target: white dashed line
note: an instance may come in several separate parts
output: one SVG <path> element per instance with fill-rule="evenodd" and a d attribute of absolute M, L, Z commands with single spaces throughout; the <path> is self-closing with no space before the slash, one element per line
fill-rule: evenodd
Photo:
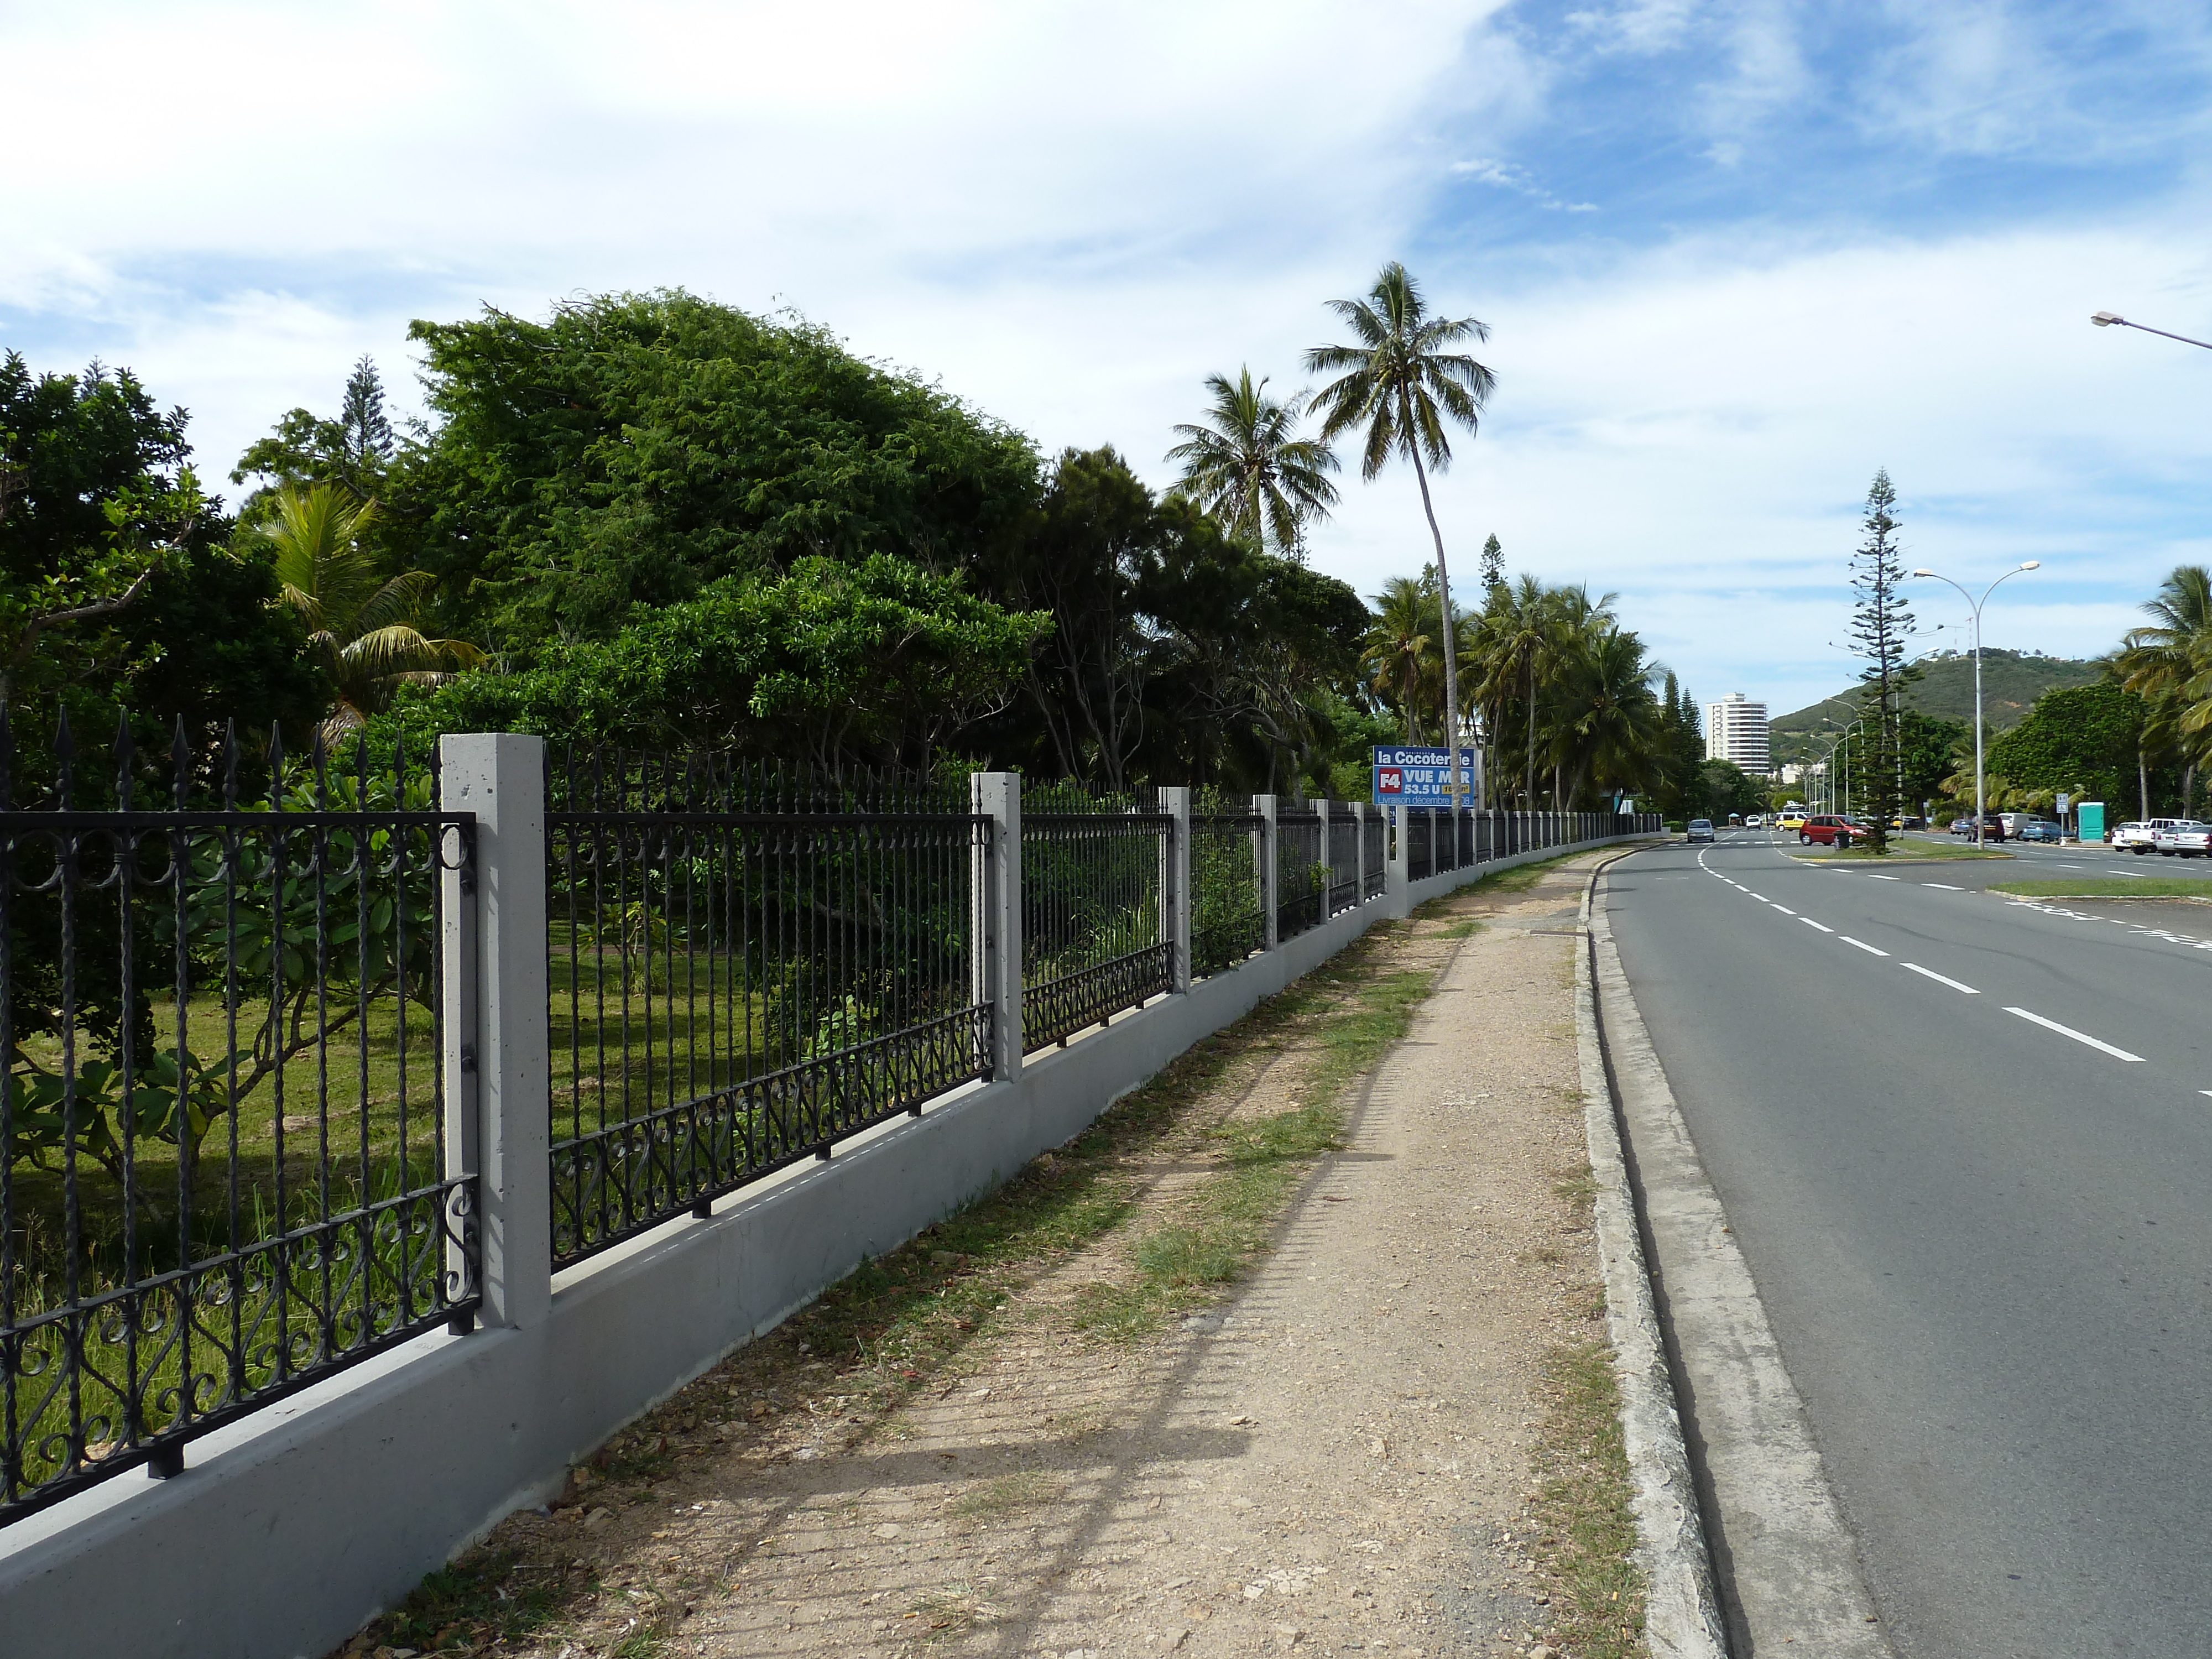
<path fill-rule="evenodd" d="M 2004 1011 L 2127 1062 L 2142 1063 L 2144 1058 L 2021 1007 L 2007 1006 Z"/>
<path fill-rule="evenodd" d="M 1928 882 L 1920 884 L 1925 887 L 1933 888 L 1947 890 L 1959 891 L 1965 890 L 1952 884 L 1936 882 Z"/>
<path fill-rule="evenodd" d="M 1979 994 L 1978 989 L 1917 964 L 1908 962 L 1900 962 L 1901 966 L 1921 975 L 1944 984 L 1961 993 L 1968 994 Z"/>
<path fill-rule="evenodd" d="M 1770 904 L 1780 913 L 1789 915 L 1797 915 L 1796 912 L 1778 903 L 1769 901 Z"/>
<path fill-rule="evenodd" d="M 1741 890 L 1759 902 L 1765 903 L 1771 902 L 1763 896 L 1746 888 Z"/>
<path fill-rule="evenodd" d="M 1832 933 L 1834 930 L 1808 917 L 1801 916 L 1797 918 L 1806 925 L 1811 926 L 1822 932 Z"/>
<path fill-rule="evenodd" d="M 1887 881 L 1899 881 L 1903 878 L 1887 875 L 1874 874 L 1869 872 L 1867 878 Z"/>
<path fill-rule="evenodd" d="M 1889 953 L 1848 936 L 1839 936 L 1841 941 L 1878 957 L 1887 957 Z"/>

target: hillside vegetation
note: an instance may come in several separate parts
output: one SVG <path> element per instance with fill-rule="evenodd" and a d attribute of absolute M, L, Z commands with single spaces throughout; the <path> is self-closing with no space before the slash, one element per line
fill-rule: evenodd
<path fill-rule="evenodd" d="M 1993 732 L 2008 731 L 2024 719 L 2038 696 L 2048 690 L 2096 684 L 2103 678 L 2104 668 L 2095 661 L 2031 655 L 1990 648 L 1984 653 L 1983 695 L 1984 717 Z M 1906 705 L 1934 718 L 1972 723 L 1974 700 L 1972 659 L 1968 654 L 1932 659 L 1920 665 L 1924 674 L 1906 692 Z M 1770 723 L 1776 761 L 1799 759 L 1807 733 L 1832 730 L 1847 717 L 1840 706 L 1856 702 L 1857 686 L 1840 688 L 1832 700 L 1775 717 Z"/>

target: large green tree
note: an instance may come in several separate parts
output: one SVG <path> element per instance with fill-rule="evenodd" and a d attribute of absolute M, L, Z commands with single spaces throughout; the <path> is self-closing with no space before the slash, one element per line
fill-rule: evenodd
<path fill-rule="evenodd" d="M 1038 460 L 1028 440 L 933 386 L 853 356 L 823 330 L 795 318 L 765 319 L 678 291 L 599 296 L 562 306 L 544 323 L 493 310 L 468 322 L 414 324 L 410 335 L 423 349 L 433 430 L 392 478 L 390 508 L 411 531 L 407 562 L 439 576 L 449 632 L 468 626 L 520 662 L 556 640 L 611 637 L 636 605 L 679 603 L 725 577 L 769 576 L 814 556 L 856 564 L 884 553 L 935 571 L 971 569 L 1027 520 L 1038 494 Z"/>
<path fill-rule="evenodd" d="M 2051 690 L 2039 697 L 2027 718 L 1989 744 L 1988 769 L 2029 791 L 2077 791 L 2086 798 L 2124 805 L 2135 793 L 2137 762 L 2149 713 L 2143 697 L 2116 683 Z"/>
<path fill-rule="evenodd" d="M 1869 817 L 1869 842 L 1877 855 L 1887 851 L 1889 824 L 1903 806 L 1899 797 L 1896 718 L 1906 677 L 1905 644 L 1912 629 L 1912 618 L 1900 594 L 1904 574 L 1899 543 L 1895 491 L 1885 468 L 1878 470 L 1869 488 L 1863 520 L 1865 538 L 1851 561 L 1855 605 L 1850 633 L 1867 664 L 1861 674 L 1861 696 L 1866 716 L 1864 738 L 1852 744 L 1850 763 L 1858 777 Z"/>
<path fill-rule="evenodd" d="M 1428 483 L 1428 472 L 1444 470 L 1452 458 L 1448 428 L 1456 423 L 1473 434 L 1495 383 L 1492 371 L 1465 353 L 1449 349 L 1463 342 L 1487 340 L 1488 326 L 1474 318 L 1450 319 L 1431 314 L 1426 299 L 1402 264 L 1395 261 L 1384 267 L 1366 296 L 1328 302 L 1355 337 L 1351 343 L 1316 346 L 1304 356 L 1308 372 L 1337 376 L 1315 393 L 1312 405 L 1322 414 L 1322 441 L 1357 429 L 1361 433 L 1362 477 L 1371 482 L 1395 457 L 1413 465 L 1434 545 L 1443 619 L 1442 659 L 1445 683 L 1446 744 L 1455 792 L 1461 787 L 1458 732 L 1461 714 L 1449 581 L 1444 547 Z"/>

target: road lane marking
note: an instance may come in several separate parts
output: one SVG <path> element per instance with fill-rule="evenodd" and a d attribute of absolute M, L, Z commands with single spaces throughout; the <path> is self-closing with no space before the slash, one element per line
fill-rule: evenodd
<path fill-rule="evenodd" d="M 1808 917 L 1799 916 L 1798 919 L 1806 925 L 1811 926 L 1825 933 L 1833 933 L 1834 930 Z"/>
<path fill-rule="evenodd" d="M 1771 902 L 1762 896 L 1752 891 L 1747 888 L 1741 890 L 1745 891 L 1747 895 L 1763 903 Z"/>
<path fill-rule="evenodd" d="M 2142 1063 L 2144 1058 L 2021 1007 L 2007 1006 L 2004 1011 L 2127 1062 Z"/>
<path fill-rule="evenodd" d="M 1920 884 L 1925 887 L 1941 889 L 1946 890 L 1960 891 L 1965 890 L 1952 884 L 1936 882 L 1928 882 Z"/>
<path fill-rule="evenodd" d="M 1796 912 L 1778 903 L 1769 901 L 1770 904 L 1780 913 L 1790 915 L 1796 915 Z"/>
<path fill-rule="evenodd" d="M 1876 874 L 1869 872 L 1867 878 L 1892 881 L 1899 881 L 1904 879 L 1893 876 Z"/>
<path fill-rule="evenodd" d="M 1887 957 L 1891 954 L 1849 936 L 1839 936 L 1842 941 L 1878 957 Z"/>
<path fill-rule="evenodd" d="M 1917 974 L 1946 985 L 1960 992 L 1968 994 L 1980 994 L 1978 989 L 1917 964 L 1908 962 L 1900 962 L 1901 966 Z"/>

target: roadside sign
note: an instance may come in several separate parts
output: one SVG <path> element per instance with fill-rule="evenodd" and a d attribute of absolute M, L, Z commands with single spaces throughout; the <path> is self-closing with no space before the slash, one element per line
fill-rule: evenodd
<path fill-rule="evenodd" d="M 1451 805 L 1449 750 L 1442 747 L 1377 747 L 1371 750 L 1373 800 L 1379 805 L 1403 805 L 1426 808 Z M 1471 805 L 1480 798 L 1480 752 L 1471 746 L 1461 748 L 1462 804 Z"/>
<path fill-rule="evenodd" d="M 2067 793 L 2060 792 L 2056 794 L 2055 804 L 2056 815 L 2062 819 L 2067 816 L 2070 797 Z"/>
<path fill-rule="evenodd" d="M 2077 842 L 2103 842 L 2106 832 L 2106 810 L 2104 802 L 2081 801 L 2075 805 L 2076 823 L 2075 830 Z"/>

